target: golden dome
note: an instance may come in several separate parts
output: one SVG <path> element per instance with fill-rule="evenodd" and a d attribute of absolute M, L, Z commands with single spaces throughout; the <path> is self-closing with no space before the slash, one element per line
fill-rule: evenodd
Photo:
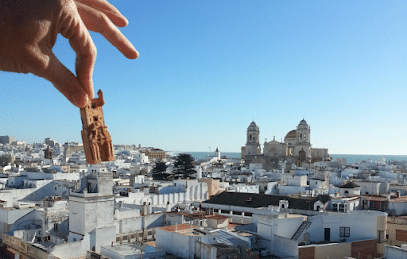
<path fill-rule="evenodd" d="M 285 138 L 296 138 L 296 130 L 290 130 L 292 131 L 288 132 Z"/>

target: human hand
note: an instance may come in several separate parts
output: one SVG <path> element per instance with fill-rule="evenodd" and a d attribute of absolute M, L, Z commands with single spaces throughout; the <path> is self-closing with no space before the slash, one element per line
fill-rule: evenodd
<path fill-rule="evenodd" d="M 128 23 L 127 19 L 113 6 L 104 0 L 0 0 L 0 70 L 21 73 L 32 73 L 48 80 L 71 102 L 78 107 L 84 107 L 89 100 L 94 98 L 92 75 L 97 52 L 88 30 L 101 33 L 105 38 L 129 59 L 134 59 L 138 57 L 138 53 L 131 43 L 120 31 L 116 26 L 125 27 Z M 52 51 L 59 33 L 69 40 L 70 45 L 76 53 L 76 62 L 75 66 L 76 76 L 59 61 Z"/>

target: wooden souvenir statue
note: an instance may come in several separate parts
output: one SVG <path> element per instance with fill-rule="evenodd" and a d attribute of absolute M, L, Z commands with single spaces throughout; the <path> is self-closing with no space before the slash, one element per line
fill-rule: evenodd
<path fill-rule="evenodd" d="M 112 140 L 110 135 L 105 125 L 102 107 L 105 103 L 104 100 L 103 93 L 100 89 L 97 94 L 98 98 L 91 100 L 85 107 L 80 109 L 81 116 L 83 128 L 81 132 L 87 164 L 98 164 L 104 161 L 113 161 L 114 159 Z"/>

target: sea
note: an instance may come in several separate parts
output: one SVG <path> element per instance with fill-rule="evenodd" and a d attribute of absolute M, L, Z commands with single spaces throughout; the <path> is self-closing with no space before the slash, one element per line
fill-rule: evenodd
<path fill-rule="evenodd" d="M 370 161 L 374 162 L 381 158 L 385 158 L 386 161 L 407 161 L 407 155 L 368 155 L 348 154 L 330 154 L 332 158 L 333 161 L 336 161 L 336 159 L 341 158 L 346 158 L 347 164 L 349 164 L 360 161 L 367 161 L 372 160 Z M 186 153 L 191 154 L 194 159 L 197 160 L 205 158 L 209 156 L 213 156 L 215 154 L 212 152 L 176 152 L 179 153 Z M 239 152 L 221 152 L 221 156 L 225 156 L 229 158 L 241 158 L 241 153 Z"/>

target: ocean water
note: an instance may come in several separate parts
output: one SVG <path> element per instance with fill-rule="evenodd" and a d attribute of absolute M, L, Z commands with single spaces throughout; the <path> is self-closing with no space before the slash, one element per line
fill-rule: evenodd
<path fill-rule="evenodd" d="M 339 158 L 346 158 L 348 164 L 355 162 L 362 161 L 372 160 L 374 162 L 381 158 L 385 158 L 386 161 L 392 161 L 390 160 L 399 161 L 407 161 L 407 156 L 405 155 L 365 155 L 347 154 L 331 154 L 332 160 L 334 161 Z"/>
<path fill-rule="evenodd" d="M 399 161 L 407 161 L 407 155 L 367 155 L 347 154 L 331 154 L 333 162 L 337 160 L 335 159 L 342 158 L 346 158 L 348 164 L 360 161 L 364 161 L 371 160 L 374 162 L 378 160 L 380 158 L 385 158 L 387 162 L 392 160 Z M 183 153 L 187 153 L 191 154 L 194 158 L 195 160 L 207 157 L 214 154 L 212 151 L 212 153 L 206 152 L 181 152 Z M 226 156 L 229 158 L 240 158 L 242 153 L 238 152 L 221 152 L 221 156 Z"/>

